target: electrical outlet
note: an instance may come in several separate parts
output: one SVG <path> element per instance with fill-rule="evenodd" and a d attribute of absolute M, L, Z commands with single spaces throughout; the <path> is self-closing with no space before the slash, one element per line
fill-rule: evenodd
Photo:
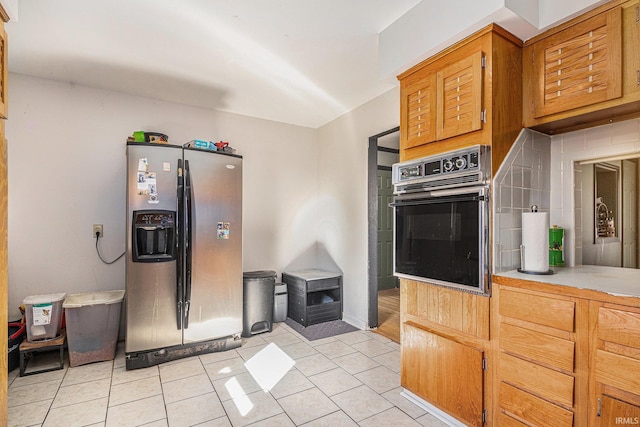
<path fill-rule="evenodd" d="M 103 232 L 103 225 L 101 224 L 94 224 L 93 227 L 93 233 L 92 237 L 96 239 L 96 235 L 101 238 L 104 237 Z"/>

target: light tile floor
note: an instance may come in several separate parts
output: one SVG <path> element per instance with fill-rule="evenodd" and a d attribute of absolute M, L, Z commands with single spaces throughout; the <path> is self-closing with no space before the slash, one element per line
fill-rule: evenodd
<path fill-rule="evenodd" d="M 8 404 L 9 426 L 195 426 L 328 426 L 425 426 L 444 427 L 444 423 L 402 397 L 399 376 L 400 353 L 398 344 L 369 331 L 359 331 L 310 342 L 283 323 L 276 323 L 272 332 L 243 339 L 243 347 L 225 352 L 206 354 L 133 371 L 126 371 L 123 346 L 119 344 L 116 360 L 21 377 L 18 368 L 9 373 Z"/>

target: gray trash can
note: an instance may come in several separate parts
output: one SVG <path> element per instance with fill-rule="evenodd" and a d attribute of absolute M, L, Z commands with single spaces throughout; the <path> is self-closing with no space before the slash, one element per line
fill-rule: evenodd
<path fill-rule="evenodd" d="M 243 291 L 244 295 L 243 304 L 243 328 L 242 337 L 248 338 L 255 334 L 272 331 L 273 312 L 274 302 L 274 292 L 276 272 L 268 270 L 264 271 L 243 272 Z"/>
<path fill-rule="evenodd" d="M 287 317 L 288 300 L 287 289 L 287 283 L 276 283 L 274 290 L 274 299 L 273 318 L 273 322 L 284 322 Z"/>

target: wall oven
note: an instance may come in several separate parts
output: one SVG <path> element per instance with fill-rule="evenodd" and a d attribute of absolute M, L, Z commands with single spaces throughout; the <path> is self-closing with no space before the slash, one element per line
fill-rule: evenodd
<path fill-rule="evenodd" d="M 394 276 L 451 287 L 478 294 L 489 295 L 489 205 L 491 165 L 490 147 L 479 145 L 438 155 L 393 165 L 392 174 L 394 189 L 394 201 L 390 204 L 394 209 Z"/>

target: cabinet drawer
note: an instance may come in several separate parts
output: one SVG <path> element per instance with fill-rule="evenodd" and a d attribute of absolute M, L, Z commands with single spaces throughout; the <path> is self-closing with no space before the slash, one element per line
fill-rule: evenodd
<path fill-rule="evenodd" d="M 499 413 L 498 416 L 498 423 L 497 425 L 501 427 L 527 427 L 527 425 L 504 413 Z"/>
<path fill-rule="evenodd" d="M 500 292 L 499 313 L 503 316 L 521 320 L 570 332 L 574 332 L 575 304 L 573 301 L 563 300 L 532 294 L 520 292 L 502 288 Z"/>
<path fill-rule="evenodd" d="M 499 374 L 502 380 L 524 390 L 528 391 L 551 401 L 564 405 L 569 408 L 573 406 L 574 381 L 573 377 L 504 353 L 501 353 L 500 357 Z"/>
<path fill-rule="evenodd" d="M 282 281 L 287 284 L 290 292 L 295 289 L 301 292 L 312 292 L 336 288 L 340 288 L 342 276 L 339 276 L 308 279 L 298 276 L 294 273 L 290 273 L 282 272 Z"/>
<path fill-rule="evenodd" d="M 628 392 L 635 394 L 640 394 L 640 375 L 636 375 L 640 370 L 640 360 L 597 349 L 595 357 L 595 380 L 600 383 L 607 384 Z"/>
<path fill-rule="evenodd" d="M 307 281 L 307 292 L 311 292 L 329 289 L 338 288 L 340 287 L 340 283 L 341 277 L 336 277 L 334 278 L 330 278 L 314 280 Z"/>
<path fill-rule="evenodd" d="M 535 426 L 547 426 L 551 427 L 572 426 L 573 420 L 573 412 L 560 407 L 510 385 L 504 383 L 500 383 L 499 393 L 500 409 L 508 415 L 513 415 Z"/>
<path fill-rule="evenodd" d="M 637 313 L 604 307 L 600 307 L 598 314 L 598 324 L 597 337 L 602 340 L 640 349 L 640 313 Z"/>
<path fill-rule="evenodd" d="M 574 366 L 574 348 L 575 344 L 571 341 L 566 340 L 523 328 L 502 323 L 500 327 L 500 349 L 506 352 L 527 358 L 539 363 L 560 369 L 569 372 L 573 372 Z"/>

